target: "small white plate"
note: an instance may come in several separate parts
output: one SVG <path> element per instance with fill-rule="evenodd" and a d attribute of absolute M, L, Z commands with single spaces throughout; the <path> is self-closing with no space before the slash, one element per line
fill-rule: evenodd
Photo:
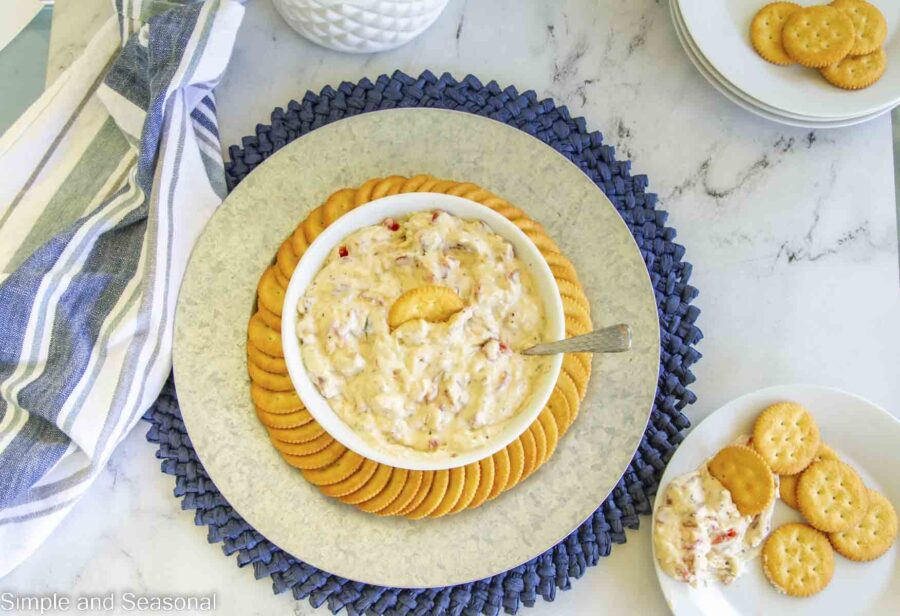
<path fill-rule="evenodd" d="M 888 23 L 888 37 L 884 44 L 888 60 L 886 72 L 876 84 L 858 91 L 847 91 L 828 84 L 815 70 L 797 66 L 777 66 L 760 59 L 749 41 L 749 27 L 755 13 L 765 4 L 765 0 L 675 0 L 679 4 L 684 26 L 703 55 L 725 79 L 747 95 L 783 112 L 829 120 L 863 116 L 900 104 L 900 3 L 895 0 L 871 0 L 883 13 Z M 800 4 L 809 5 L 822 3 L 811 0 L 802 0 Z"/>
<path fill-rule="evenodd" d="M 897 507 L 900 503 L 900 476 L 897 472 L 897 452 L 900 445 L 900 421 L 872 403 L 843 391 L 812 385 L 783 385 L 760 390 L 735 399 L 713 413 L 695 428 L 680 446 L 666 468 L 654 505 L 654 512 L 658 511 L 664 492 L 671 480 L 696 468 L 741 434 L 749 434 L 757 414 L 770 403 L 786 400 L 802 403 L 814 416 L 824 441 L 836 451 L 840 458 L 854 467 L 868 486 L 882 493 Z M 803 600 L 778 593 L 765 578 L 759 559 L 749 562 L 744 574 L 730 585 L 715 584 L 705 588 L 695 588 L 673 579 L 660 569 L 654 554 L 654 562 L 663 593 L 671 609 L 676 616 L 699 615 L 774 614 L 781 613 L 820 615 L 827 614 L 880 614 L 895 613 L 900 602 L 900 566 L 898 562 L 898 549 L 896 543 L 884 556 L 868 563 L 855 563 L 835 553 L 835 571 L 831 583 L 822 592 Z M 799 513 L 778 501 L 773 519 L 773 529 L 784 523 L 803 520 Z"/>
<path fill-rule="evenodd" d="M 864 123 L 889 111 L 890 107 L 873 113 L 853 118 L 836 120 L 824 120 L 780 112 L 746 95 L 724 79 L 702 55 L 686 30 L 678 9 L 677 0 L 670 0 L 670 10 L 676 34 L 686 54 L 699 73 L 718 91 L 729 100 L 745 110 L 765 119 L 790 126 L 815 129 L 838 128 Z"/>

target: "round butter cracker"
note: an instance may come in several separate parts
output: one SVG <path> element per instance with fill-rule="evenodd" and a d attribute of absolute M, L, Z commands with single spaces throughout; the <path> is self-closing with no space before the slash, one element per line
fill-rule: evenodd
<path fill-rule="evenodd" d="M 856 90 L 869 87 L 880 79 L 884 73 L 886 66 L 887 58 L 883 47 L 865 55 L 848 57 L 835 64 L 819 69 L 823 77 L 831 84 L 847 90 Z"/>
<path fill-rule="evenodd" d="M 576 269 L 569 259 L 561 253 L 551 253 L 543 254 L 545 260 L 556 278 L 561 293 L 565 293 L 563 286 L 563 282 L 575 288 L 578 292 L 573 296 L 578 297 L 583 295 Z"/>
<path fill-rule="evenodd" d="M 461 495 L 449 513 L 454 514 L 468 508 L 474 499 L 481 483 L 481 467 L 479 462 L 471 463 L 463 467 L 465 477 Z M 489 456 L 486 460 L 492 460 Z M 485 497 L 487 493 L 485 490 Z"/>
<path fill-rule="evenodd" d="M 579 399 L 583 399 L 585 395 L 590 375 L 581 362 L 573 353 L 566 353 L 563 358 L 562 369 L 571 379 L 574 383 L 578 392 Z"/>
<path fill-rule="evenodd" d="M 794 509 L 798 508 L 796 497 L 796 488 L 800 475 L 799 473 L 792 475 L 779 475 L 779 495 L 781 499 L 785 504 Z"/>
<path fill-rule="evenodd" d="M 820 442 L 819 430 L 811 414 L 801 405 L 790 402 L 780 402 L 771 405 L 762 411 L 754 423 L 752 438 L 753 447 L 758 452 L 773 471 L 779 474 L 797 474 L 809 465 L 818 450 Z"/>
<path fill-rule="evenodd" d="M 325 228 L 325 224 L 323 218 L 323 208 L 320 206 L 311 211 L 307 217 L 302 223 L 302 227 L 304 235 L 308 244 L 312 244 L 314 240 L 318 237 Z"/>
<path fill-rule="evenodd" d="M 447 489 L 443 497 L 438 504 L 432 511 L 428 513 L 428 518 L 436 518 L 441 517 L 449 513 L 454 507 L 462 495 L 465 482 L 465 471 L 464 467 L 455 467 L 449 470 Z"/>
<path fill-rule="evenodd" d="M 276 331 L 281 332 L 281 317 L 267 309 L 263 304 L 259 303 L 257 309 L 257 313 L 266 325 Z"/>
<path fill-rule="evenodd" d="M 265 371 L 276 374 L 284 375 L 288 374 L 285 361 L 282 357 L 274 357 L 264 353 L 248 340 L 247 348 L 248 360 L 254 363 Z"/>
<path fill-rule="evenodd" d="M 322 217 L 326 228 L 336 220 L 353 209 L 355 205 L 354 201 L 356 190 L 351 188 L 344 188 L 333 193 L 328 198 L 323 206 Z"/>
<path fill-rule="evenodd" d="M 251 397 L 255 405 L 261 409 L 275 415 L 292 413 L 304 409 L 304 405 L 295 392 L 275 392 L 264 389 L 251 381 Z"/>
<path fill-rule="evenodd" d="M 579 405 L 579 397 L 578 390 L 573 380 L 566 372 L 561 371 L 557 380 L 557 384 L 551 397 L 562 395 L 563 401 L 555 406 L 548 402 L 555 419 L 561 436 L 566 432 L 576 416 Z M 560 408 L 563 402 L 566 409 Z"/>
<path fill-rule="evenodd" d="M 495 498 L 504 491 L 508 487 L 511 471 L 511 466 L 509 453 L 507 447 L 493 454 L 492 458 L 494 466 L 494 478 L 487 500 L 491 500 Z"/>
<path fill-rule="evenodd" d="M 509 470 L 508 481 L 503 491 L 509 490 L 520 482 L 523 477 L 523 472 L 526 466 L 526 455 L 524 446 L 521 438 L 512 441 L 506 448 L 508 454 L 509 464 Z"/>
<path fill-rule="evenodd" d="M 395 176 L 389 176 L 383 179 L 373 187 L 371 198 L 371 200 L 374 200 L 399 193 L 407 178 L 403 176 L 393 175 Z"/>
<path fill-rule="evenodd" d="M 351 453 L 338 441 L 334 440 L 324 448 L 319 451 L 305 455 L 293 455 L 288 453 L 282 452 L 282 456 L 288 464 L 302 470 L 310 471 L 317 470 L 324 471 L 328 467 L 334 466 L 339 459 L 346 453 Z M 337 472 L 328 476 L 326 483 L 318 484 L 311 481 L 315 485 L 326 485 L 330 483 L 335 483 L 346 478 L 362 464 L 361 464 L 339 477 Z"/>
<path fill-rule="evenodd" d="M 371 196 L 375 186 L 381 181 L 381 178 L 374 178 L 367 181 L 357 189 L 354 198 L 354 207 L 357 207 L 370 201 L 371 201 Z"/>
<path fill-rule="evenodd" d="M 433 179 L 430 175 L 424 174 L 420 174 L 409 178 L 401 185 L 400 193 L 404 193 L 417 192 L 422 185 L 427 181 Z"/>
<path fill-rule="evenodd" d="M 566 320 L 566 329 L 571 331 L 573 335 L 577 335 L 591 331 L 592 327 L 590 312 L 576 300 L 568 295 L 561 295 L 561 299 Z"/>
<path fill-rule="evenodd" d="M 285 288 L 280 285 L 275 275 L 273 267 L 268 267 L 261 277 L 257 287 L 258 302 L 264 306 L 276 315 L 281 316 L 283 307 Z M 265 352 L 269 352 L 264 348 L 260 347 Z"/>
<path fill-rule="evenodd" d="M 409 472 L 405 482 L 398 496 L 389 504 L 384 508 L 375 513 L 380 516 L 389 516 L 396 515 L 411 503 L 417 494 L 420 486 L 422 485 L 424 475 L 423 471 L 415 470 Z"/>
<path fill-rule="evenodd" d="M 388 323 L 392 330 L 406 322 L 415 319 L 423 319 L 429 322 L 444 322 L 457 312 L 463 309 L 464 303 L 451 288 L 440 286 L 425 286 L 412 289 L 404 293 L 394 301 L 389 310 L 388 317 Z"/>
<path fill-rule="evenodd" d="M 255 313 L 250 319 L 248 327 L 248 337 L 251 343 L 264 353 L 274 357 L 283 357 L 283 350 L 280 332 L 268 326 L 262 319 L 259 313 Z"/>
<path fill-rule="evenodd" d="M 757 54 L 765 60 L 774 64 L 781 65 L 793 64 L 794 62 L 784 49 L 782 42 L 782 30 L 789 17 L 801 7 L 797 4 L 790 2 L 773 2 L 761 8 L 756 14 L 751 22 L 750 33 L 751 42 Z"/>
<path fill-rule="evenodd" d="M 523 451 L 523 466 L 521 475 L 518 481 L 522 481 L 530 475 L 537 466 L 537 446 L 535 437 L 529 426 L 529 429 L 525 430 L 520 436 L 517 441 L 521 444 Z"/>
<path fill-rule="evenodd" d="M 306 425 L 314 422 L 313 418 L 305 408 L 299 410 L 286 413 L 271 413 L 255 406 L 255 410 L 258 418 L 263 425 L 269 428 L 278 429 L 288 429 Z"/>
<path fill-rule="evenodd" d="M 561 254 L 561 251 L 558 245 L 545 233 L 542 231 L 529 230 L 525 232 L 541 253 L 544 255 L 551 253 Z"/>
<path fill-rule="evenodd" d="M 389 481 L 385 487 L 375 496 L 356 505 L 359 510 L 369 513 L 378 513 L 386 508 L 397 498 L 398 498 L 407 482 L 409 471 L 406 469 L 394 468 Z"/>
<path fill-rule="evenodd" d="M 393 473 L 394 468 L 383 464 L 379 464 L 371 477 L 364 485 L 354 492 L 345 495 L 338 498 L 342 503 L 353 505 L 357 505 L 373 498 L 384 490 L 388 484 Z"/>
<path fill-rule="evenodd" d="M 449 470 L 444 469 L 442 470 L 434 471 L 434 477 L 429 490 L 424 499 L 414 508 L 404 514 L 407 518 L 415 520 L 426 517 L 438 507 L 446 494 L 450 479 L 450 474 Z"/>
<path fill-rule="evenodd" d="M 458 195 L 464 198 L 483 204 L 485 200 L 495 197 L 496 195 L 485 189 L 475 186 L 476 187 Z"/>
<path fill-rule="evenodd" d="M 481 189 L 478 186 L 470 182 L 463 182 L 458 184 L 449 190 L 448 190 L 446 194 L 454 196 L 461 196 L 472 193 Z"/>
<path fill-rule="evenodd" d="M 798 473 L 793 475 L 780 475 L 779 492 L 781 498 L 785 504 L 794 509 L 798 509 L 796 494 L 796 489 L 797 483 L 802 473 Z M 840 460 L 835 451 L 824 443 L 820 443 L 819 447 L 813 459 L 813 462 L 824 460 Z"/>
<path fill-rule="evenodd" d="M 810 524 L 821 531 L 829 533 L 846 531 L 859 523 L 865 514 L 868 506 L 868 497 L 865 486 L 855 471 L 848 465 L 842 462 L 833 460 L 824 460 L 812 464 L 803 472 L 798 481 L 796 493 L 799 510 Z"/>
<path fill-rule="evenodd" d="M 531 471 L 532 473 L 544 463 L 548 456 L 547 437 L 542 425 L 537 419 L 529 426 L 528 430 L 533 435 L 536 447 L 536 460 L 534 469 Z"/>
<path fill-rule="evenodd" d="M 363 464 L 364 458 L 358 454 L 350 450 L 346 450 L 335 462 L 324 467 L 320 467 L 313 469 L 301 469 L 301 473 L 305 479 L 315 486 L 322 486 L 329 485 L 340 482 L 351 475 Z"/>
<path fill-rule="evenodd" d="M 279 286 L 286 290 L 289 285 L 289 277 L 285 277 L 280 271 L 277 265 L 271 267 L 271 271 L 272 271 Z"/>
<path fill-rule="evenodd" d="M 834 556 L 832 548 L 824 534 L 805 524 L 794 523 L 786 524 L 771 532 L 764 545 L 762 552 L 762 562 L 765 575 L 776 589 L 793 597 L 805 597 L 818 593 L 828 585 L 834 573 Z"/>
<path fill-rule="evenodd" d="M 750 516 L 759 514 L 768 507 L 775 495 L 774 479 L 771 471 L 761 456 L 751 448 L 739 445 L 732 445 L 720 450 L 708 463 L 708 468 L 711 475 L 721 482 L 731 494 L 733 501 L 741 515 Z"/>
<path fill-rule="evenodd" d="M 414 510 L 427 496 L 430 490 L 435 477 L 435 471 L 423 471 L 421 480 L 417 489 L 413 496 L 405 506 L 400 508 L 396 511 L 396 515 L 404 515 L 410 511 Z M 388 509 L 394 509 L 391 505 Z"/>
<path fill-rule="evenodd" d="M 879 9 L 865 0 L 835 0 L 829 4 L 846 14 L 853 24 L 855 32 L 855 40 L 849 55 L 856 56 L 869 54 L 880 48 L 884 43 L 888 33 L 887 22 Z"/>
<path fill-rule="evenodd" d="M 549 411 L 556 425 L 558 435 L 564 434 L 568 429 L 574 419 L 568 402 L 560 390 L 555 388 L 548 401 L 543 412 Z"/>
<path fill-rule="evenodd" d="M 293 444 L 310 442 L 320 437 L 325 434 L 325 430 L 314 420 L 300 426 L 284 428 L 269 428 L 269 434 L 275 439 L 284 443 L 289 443 Z"/>
<path fill-rule="evenodd" d="M 294 271 L 299 261 L 299 257 L 294 253 L 291 244 L 291 239 L 289 236 L 280 246 L 276 256 L 276 265 L 279 272 L 288 280 L 292 277 Z"/>
<path fill-rule="evenodd" d="M 323 430 L 322 434 L 312 439 L 306 441 L 293 443 L 280 441 L 270 432 L 270 439 L 277 450 L 284 454 L 295 456 L 308 456 L 324 450 L 331 445 L 336 442 L 328 433 Z"/>
<path fill-rule="evenodd" d="M 372 477 L 380 465 L 372 460 L 365 459 L 359 469 L 343 480 L 333 484 L 323 486 L 319 486 L 320 491 L 325 495 L 336 498 L 348 495 L 362 488 Z"/>
<path fill-rule="evenodd" d="M 488 500 L 494 483 L 495 468 L 494 457 L 490 456 L 479 461 L 478 464 L 479 468 L 477 488 L 471 500 L 465 507 L 473 509 L 478 507 Z"/>
<path fill-rule="evenodd" d="M 264 370 L 251 361 L 248 364 L 248 372 L 250 379 L 261 387 L 270 391 L 283 392 L 294 390 L 293 384 L 289 376 L 271 373 Z"/>
<path fill-rule="evenodd" d="M 305 252 L 308 249 L 309 245 L 305 237 L 301 223 L 296 228 L 290 237 L 290 241 L 293 252 L 299 259 Z"/>
<path fill-rule="evenodd" d="M 522 231 L 528 235 L 529 232 L 546 236 L 546 232 L 540 224 L 526 215 L 523 211 L 522 214 L 513 220 L 514 224 Z"/>
<path fill-rule="evenodd" d="M 851 19 L 841 11 L 831 6 L 811 6 L 794 11 L 787 19 L 782 30 L 782 44 L 788 56 L 799 64 L 813 68 L 818 68 L 837 63 L 849 54 L 855 44 L 855 30 Z"/>
<path fill-rule="evenodd" d="M 539 415 L 538 420 L 543 429 L 546 440 L 546 455 L 544 461 L 545 463 L 552 456 L 555 451 L 560 435 L 555 418 L 549 408 L 545 407 Z"/>
<path fill-rule="evenodd" d="M 439 179 L 433 184 L 427 192 L 440 193 L 445 194 L 454 187 L 459 183 L 451 180 Z"/>
<path fill-rule="evenodd" d="M 867 493 L 868 499 L 868 506 L 865 514 L 857 524 L 847 530 L 830 534 L 829 539 L 837 552 L 849 559 L 860 562 L 874 560 L 888 551 L 896 539 L 898 528 L 898 519 L 895 509 L 887 498 L 876 491 L 869 489 Z"/>

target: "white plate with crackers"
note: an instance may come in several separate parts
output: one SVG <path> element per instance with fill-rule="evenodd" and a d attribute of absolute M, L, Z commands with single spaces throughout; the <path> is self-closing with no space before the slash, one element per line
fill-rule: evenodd
<path fill-rule="evenodd" d="M 764 0 L 726 0 L 712 3 L 701 0 L 672 0 L 681 19 L 681 25 L 698 50 L 698 55 L 708 62 L 723 84 L 740 93 L 745 100 L 758 101 L 764 111 L 789 119 L 825 122 L 846 121 L 878 116 L 900 103 L 900 37 L 896 34 L 900 24 L 900 3 L 889 0 L 835 0 L 831 5 L 815 0 L 769 3 Z"/>
<path fill-rule="evenodd" d="M 672 505 L 672 481 L 704 468 L 733 494 L 736 506 L 741 509 L 742 488 L 720 476 L 708 460 L 721 458 L 724 448 L 733 449 L 742 437 L 753 437 L 748 445 L 771 470 L 783 463 L 804 469 L 785 482 L 784 475 L 775 475 L 770 529 L 764 534 L 737 577 L 727 584 L 717 581 L 692 585 L 669 576 L 656 558 L 661 550 L 654 540 L 654 559 L 661 589 L 675 615 L 797 613 L 820 614 L 894 614 L 900 602 L 900 566 L 898 562 L 896 506 L 900 505 L 900 475 L 896 474 L 900 421 L 881 408 L 861 398 L 839 390 L 810 385 L 781 385 L 747 394 L 721 407 L 693 429 L 666 467 L 654 505 L 653 527 L 655 539 L 661 509 Z M 787 505 L 780 495 L 786 494 L 805 514 Z M 830 524 L 845 530 L 824 533 Z M 802 416 L 799 423 L 788 419 Z M 758 444 L 770 440 L 770 447 Z M 840 519 L 845 514 L 854 521 Z"/>
<path fill-rule="evenodd" d="M 883 110 L 874 113 L 853 118 L 838 120 L 820 120 L 780 111 L 748 96 L 722 77 L 702 54 L 686 30 L 679 12 L 677 0 L 670 0 L 670 10 L 676 34 L 686 54 L 699 73 L 722 95 L 736 105 L 756 115 L 768 120 L 791 126 L 816 129 L 844 127 L 866 122 L 889 111 Z"/>

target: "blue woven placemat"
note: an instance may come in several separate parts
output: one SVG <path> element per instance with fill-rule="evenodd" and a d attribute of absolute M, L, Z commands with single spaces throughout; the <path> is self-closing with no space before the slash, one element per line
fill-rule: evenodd
<path fill-rule="evenodd" d="M 365 112 L 402 107 L 435 107 L 475 113 L 509 124 L 547 143 L 580 167 L 607 195 L 631 230 L 648 268 L 658 306 L 661 331 L 660 371 L 657 392 L 644 438 L 621 480 L 595 513 L 564 541 L 528 563 L 488 579 L 450 587 L 427 589 L 384 588 L 347 580 L 314 568 L 279 549 L 254 529 L 226 502 L 200 463 L 182 422 L 172 379 L 144 418 L 152 424 L 146 438 L 157 445 L 163 473 L 176 476 L 175 496 L 182 499 L 182 508 L 195 510 L 195 524 L 208 526 L 208 542 L 222 542 L 225 555 L 237 554 L 238 566 L 252 565 L 257 579 L 270 577 L 276 594 L 290 590 L 296 599 L 307 599 L 315 608 L 324 604 L 333 612 L 395 616 L 498 614 L 501 610 L 514 615 L 522 605 L 532 606 L 538 596 L 552 602 L 557 589 L 565 590 L 591 566 L 610 554 L 613 543 L 625 543 L 625 528 L 638 529 L 640 514 L 649 514 L 660 476 L 690 423 L 681 411 L 696 398 L 687 388 L 695 379 L 689 368 L 702 356 L 694 347 L 703 337 L 695 322 L 700 310 L 691 304 L 698 291 L 688 284 L 692 266 L 683 260 L 684 248 L 674 242 L 675 230 L 665 226 L 667 213 L 655 209 L 656 195 L 646 192 L 647 176 L 630 174 L 630 161 L 616 161 L 613 147 L 604 144 L 600 132 L 588 132 L 583 118 L 571 118 L 566 108 L 549 99 L 539 100 L 533 90 L 520 93 L 512 86 L 503 89 L 493 81 L 485 85 L 471 75 L 460 81 L 445 73 L 439 78 L 427 70 L 416 79 L 400 72 L 353 84 L 345 82 L 336 89 L 329 86 L 273 111 L 270 125 L 257 125 L 255 135 L 243 138 L 241 145 L 228 148 L 231 161 L 225 165 L 229 191 L 270 155 L 293 140 L 328 123 Z"/>

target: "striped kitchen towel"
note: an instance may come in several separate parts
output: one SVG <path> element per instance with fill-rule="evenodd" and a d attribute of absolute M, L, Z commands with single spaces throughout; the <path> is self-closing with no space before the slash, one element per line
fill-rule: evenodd
<path fill-rule="evenodd" d="M 87 50 L 0 139 L 0 576 L 5 575 L 32 553 L 73 507 L 105 465 L 111 453 L 156 398 L 171 369 L 172 328 L 176 297 L 193 243 L 225 195 L 223 162 L 219 143 L 213 89 L 225 71 L 244 9 L 239 0 L 115 0 L 116 13 L 92 40 Z"/>

